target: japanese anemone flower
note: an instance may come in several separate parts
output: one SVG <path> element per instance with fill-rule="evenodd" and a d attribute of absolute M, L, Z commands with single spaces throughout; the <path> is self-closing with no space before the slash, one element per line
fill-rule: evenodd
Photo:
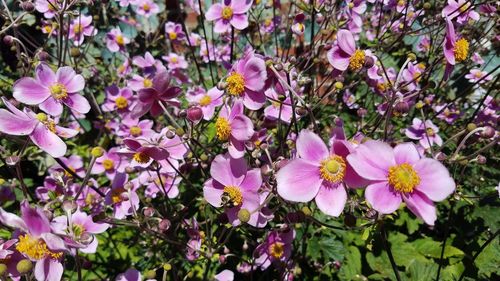
<path fill-rule="evenodd" d="M 429 225 L 434 225 L 436 218 L 436 209 L 433 202 L 442 201 L 455 191 L 455 183 L 448 171 L 439 161 L 429 158 L 421 158 L 415 146 L 411 143 L 400 144 L 393 148 L 384 142 L 378 141 L 367 141 L 359 146 L 354 153 L 347 157 L 347 161 L 360 176 L 370 181 L 365 192 L 365 197 L 374 209 L 383 214 L 389 214 L 397 210 L 403 200 L 409 209 L 418 217 L 422 219 Z"/>

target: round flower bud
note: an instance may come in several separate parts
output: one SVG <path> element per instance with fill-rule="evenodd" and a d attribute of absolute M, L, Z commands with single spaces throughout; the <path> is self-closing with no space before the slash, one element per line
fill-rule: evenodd
<path fill-rule="evenodd" d="M 22 274 L 25 274 L 31 271 L 33 267 L 33 265 L 31 261 L 27 259 L 23 259 L 18 262 L 16 266 L 17 271 Z"/>
<path fill-rule="evenodd" d="M 208 156 L 204 153 L 200 155 L 200 160 L 203 161 L 207 161 L 208 160 Z"/>
<path fill-rule="evenodd" d="M 169 139 L 173 139 L 175 136 L 175 132 L 171 130 L 170 130 L 166 132 L 165 136 Z"/>
<path fill-rule="evenodd" d="M 365 117 L 367 114 L 368 113 L 366 109 L 362 108 L 359 108 L 357 111 L 358 116 L 361 117 Z"/>
<path fill-rule="evenodd" d="M 186 118 L 187 117 L 187 113 L 186 110 L 182 110 L 178 113 L 178 117 L 182 118 Z"/>
<path fill-rule="evenodd" d="M 489 126 L 485 126 L 483 130 L 480 135 L 482 136 L 480 137 L 487 139 L 491 138 L 495 136 L 495 129 L 493 127 Z"/>
<path fill-rule="evenodd" d="M 423 8 L 427 10 L 428 10 L 432 8 L 432 4 L 428 2 L 426 2 L 423 4 Z"/>
<path fill-rule="evenodd" d="M 21 2 L 20 5 L 21 9 L 22 9 L 27 12 L 31 12 L 34 11 L 35 8 L 33 3 L 29 1 L 24 1 L 26 2 Z"/>
<path fill-rule="evenodd" d="M 395 111 L 400 114 L 405 114 L 409 111 L 409 107 L 408 103 L 404 101 L 399 101 L 395 106 Z"/>
<path fill-rule="evenodd" d="M 154 209 L 150 207 L 147 207 L 143 209 L 143 213 L 145 217 L 152 217 L 154 215 L 155 211 Z"/>
<path fill-rule="evenodd" d="M 317 13 L 316 16 L 316 23 L 321 24 L 324 20 L 325 17 L 324 17 L 322 13 Z"/>
<path fill-rule="evenodd" d="M 9 46 L 13 43 L 14 39 L 11 35 L 6 35 L 3 39 L 4 44 L 8 45 Z"/>
<path fill-rule="evenodd" d="M 62 203 L 62 207 L 64 211 L 69 212 L 73 212 L 76 208 L 77 207 L 75 202 L 67 200 L 66 200 Z"/>
<path fill-rule="evenodd" d="M 156 277 L 156 271 L 153 269 L 149 270 L 144 273 L 144 278 L 147 279 L 155 279 Z"/>
<path fill-rule="evenodd" d="M 0 276 L 3 276 L 7 271 L 7 266 L 4 264 L 0 264 Z"/>
<path fill-rule="evenodd" d="M 469 123 L 467 126 L 467 131 L 471 132 L 472 131 L 476 129 L 477 127 L 477 125 L 473 123 Z"/>
<path fill-rule="evenodd" d="M 344 86 L 342 82 L 338 81 L 334 83 L 334 87 L 338 90 L 341 90 Z"/>
<path fill-rule="evenodd" d="M 250 212 L 246 209 L 240 209 L 238 212 L 238 218 L 241 222 L 245 223 L 249 221 L 250 219 Z"/>
<path fill-rule="evenodd" d="M 476 158 L 478 163 L 481 164 L 485 164 L 487 161 L 486 157 L 482 155 L 478 155 Z"/>
<path fill-rule="evenodd" d="M 425 104 L 421 101 L 418 101 L 415 106 L 416 109 L 420 109 L 424 107 Z"/>
<path fill-rule="evenodd" d="M 41 52 L 38 52 L 37 56 L 40 61 L 47 61 L 49 59 L 49 55 L 48 53 L 44 51 L 39 51 Z"/>
<path fill-rule="evenodd" d="M 166 219 L 164 219 L 160 221 L 159 225 L 159 229 L 162 231 L 166 231 L 170 228 L 171 224 L 170 220 Z"/>
<path fill-rule="evenodd" d="M 413 62 L 414 60 L 415 62 L 417 58 L 415 54 L 413 53 L 408 53 L 407 55 L 407 59 L 408 59 Z"/>
<path fill-rule="evenodd" d="M 101 157 L 104 153 L 104 149 L 101 147 L 93 147 L 91 151 L 91 155 L 96 158 Z"/>
<path fill-rule="evenodd" d="M 81 54 L 80 49 L 76 47 L 72 47 L 70 50 L 70 56 L 75 58 L 80 56 Z"/>
<path fill-rule="evenodd" d="M 374 58 L 370 56 L 366 56 L 365 59 L 364 67 L 367 68 L 372 68 L 375 63 Z"/>
<path fill-rule="evenodd" d="M 297 58 L 295 56 L 291 56 L 289 59 L 289 61 L 291 64 L 295 64 L 297 62 Z"/>
<path fill-rule="evenodd" d="M 163 265 L 163 269 L 166 271 L 170 271 L 172 269 L 172 265 L 168 263 L 166 263 Z"/>
<path fill-rule="evenodd" d="M 275 63 L 274 67 L 277 71 L 281 71 L 283 69 L 283 65 L 280 63 L 276 64 Z"/>
<path fill-rule="evenodd" d="M 203 112 L 201 108 L 197 106 L 193 106 L 195 107 L 190 107 L 187 111 L 187 119 L 192 122 L 195 123 L 199 122 L 203 117 Z"/>
<path fill-rule="evenodd" d="M 302 213 L 306 216 L 311 216 L 312 212 L 310 208 L 307 206 L 305 206 L 301 208 Z"/>
<path fill-rule="evenodd" d="M 10 156 L 6 157 L 5 161 L 8 166 L 15 166 L 18 162 L 19 164 L 20 158 L 21 157 L 13 155 L 15 156 Z"/>

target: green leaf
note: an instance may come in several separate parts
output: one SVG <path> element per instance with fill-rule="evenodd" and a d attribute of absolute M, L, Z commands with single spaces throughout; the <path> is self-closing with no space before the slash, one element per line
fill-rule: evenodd
<path fill-rule="evenodd" d="M 499 256 L 500 248 L 499 239 L 498 237 L 493 241 L 479 254 L 474 263 L 478 269 L 478 273 L 479 277 L 488 278 L 493 274 L 500 275 L 500 254 Z"/>
<path fill-rule="evenodd" d="M 413 244 L 419 253 L 427 257 L 439 259 L 441 255 L 442 242 L 435 241 L 429 238 L 423 238 L 425 239 L 420 239 L 413 242 Z M 464 257 L 464 252 L 457 248 L 450 245 L 446 245 L 443 257 L 447 259 L 451 257 Z"/>
<path fill-rule="evenodd" d="M 351 280 L 355 278 L 356 276 L 361 274 L 361 254 L 358 248 L 354 246 L 349 246 L 348 251 L 346 255 L 345 260 L 340 270 L 339 276 L 343 279 L 347 280 Z"/>
<path fill-rule="evenodd" d="M 308 247 L 307 254 L 314 260 L 318 260 L 322 255 L 325 260 L 330 261 L 343 261 L 345 249 L 341 241 L 337 240 L 333 237 L 326 237 L 322 238 L 314 237 L 308 241 Z"/>
<path fill-rule="evenodd" d="M 213 140 L 216 134 L 216 130 L 215 123 L 210 123 L 207 127 L 205 132 L 207 137 L 207 141 L 210 142 Z"/>
<path fill-rule="evenodd" d="M 418 261 L 416 261 L 410 266 L 408 271 L 410 276 L 409 280 L 433 280 L 436 276 L 438 268 L 438 264 L 434 263 L 425 263 Z"/>

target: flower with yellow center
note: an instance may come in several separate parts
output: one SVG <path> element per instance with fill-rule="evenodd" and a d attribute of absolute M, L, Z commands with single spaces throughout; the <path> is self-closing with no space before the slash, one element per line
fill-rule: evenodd
<path fill-rule="evenodd" d="M 427 128 L 426 130 L 426 134 L 429 136 L 434 136 L 435 134 L 434 130 L 431 128 Z"/>
<path fill-rule="evenodd" d="M 161 175 L 161 176 L 156 178 L 154 181 L 157 186 L 161 186 L 166 184 L 164 183 L 166 183 L 168 179 L 165 175 Z"/>
<path fill-rule="evenodd" d="M 133 160 L 134 160 L 139 163 L 142 164 L 148 163 L 150 161 L 150 157 L 144 152 L 138 152 L 133 155 Z"/>
<path fill-rule="evenodd" d="M 58 83 L 56 83 L 49 87 L 49 89 L 51 94 L 53 98 L 57 99 L 55 100 L 60 100 L 68 97 L 67 89 L 64 84 Z"/>
<path fill-rule="evenodd" d="M 146 12 L 149 12 L 151 9 L 150 5 L 146 3 L 145 3 L 142 8 L 144 8 L 142 9 Z"/>
<path fill-rule="evenodd" d="M 480 71 L 478 71 L 473 75 L 477 78 L 481 78 L 482 76 L 482 72 Z"/>
<path fill-rule="evenodd" d="M 230 20 L 232 18 L 233 14 L 233 10 L 229 6 L 225 6 L 222 11 L 222 18 L 225 20 Z"/>
<path fill-rule="evenodd" d="M 270 19 L 265 19 L 264 24 L 267 28 L 268 27 L 271 26 L 272 22 L 272 20 Z"/>
<path fill-rule="evenodd" d="M 122 195 L 125 191 L 125 190 L 122 186 L 121 188 L 117 188 L 113 190 L 112 189 L 111 196 L 112 202 L 115 204 L 120 203 L 124 201 L 124 197 Z"/>
<path fill-rule="evenodd" d="M 176 32 L 169 32 L 168 35 L 170 40 L 176 40 L 178 36 Z"/>
<path fill-rule="evenodd" d="M 243 196 L 241 191 L 239 187 L 235 186 L 225 186 L 223 190 L 223 197 L 226 197 L 233 206 L 239 206 L 242 204 L 243 200 Z"/>
<path fill-rule="evenodd" d="M 209 95 L 205 95 L 200 99 L 199 104 L 201 106 L 206 106 L 210 105 L 210 104 L 212 100 L 210 96 Z"/>
<path fill-rule="evenodd" d="M 226 89 L 229 94 L 235 96 L 239 96 L 243 94 L 245 89 L 245 81 L 244 76 L 238 73 L 234 72 L 226 79 L 227 85 Z"/>
<path fill-rule="evenodd" d="M 105 170 L 108 171 L 113 169 L 114 167 L 114 161 L 110 159 L 106 159 L 104 160 L 103 160 L 102 164 Z"/>
<path fill-rule="evenodd" d="M 40 260 L 44 258 L 49 257 L 53 259 L 58 259 L 64 254 L 60 252 L 56 253 L 48 249 L 46 243 L 41 239 L 32 237 L 28 234 L 18 236 L 19 241 L 16 246 L 16 249 L 21 253 L 25 255 L 34 260 Z"/>
<path fill-rule="evenodd" d="M 363 50 L 357 49 L 351 56 L 349 59 L 349 68 L 352 70 L 357 70 L 361 68 L 364 65 L 365 61 L 365 53 Z"/>
<path fill-rule="evenodd" d="M 142 129 L 140 127 L 136 126 L 132 126 L 129 131 L 132 136 L 137 137 L 141 135 L 142 133 Z"/>
<path fill-rule="evenodd" d="M 115 101 L 115 106 L 116 104 L 117 109 L 124 109 L 128 107 L 128 101 L 125 97 L 121 96 L 120 96 L 118 97 L 117 97 Z"/>
<path fill-rule="evenodd" d="M 170 59 L 172 63 L 177 63 L 178 62 L 178 58 L 174 56 L 175 57 L 171 57 L 171 59 Z"/>
<path fill-rule="evenodd" d="M 351 10 L 354 6 L 354 3 L 352 2 L 351 1 L 348 5 L 348 6 Z"/>
<path fill-rule="evenodd" d="M 269 246 L 268 251 L 269 249 L 269 255 L 270 255 L 276 259 L 280 259 L 284 254 L 284 243 L 280 242 L 275 242 L 270 245 Z"/>
<path fill-rule="evenodd" d="M 465 60 L 466 60 L 468 53 L 469 47 L 469 43 L 466 39 L 462 38 L 455 42 L 454 53 L 455 59 L 457 62 L 461 62 Z"/>
<path fill-rule="evenodd" d="M 143 84 L 144 88 L 148 88 L 152 87 L 153 83 L 151 79 L 146 78 L 143 80 Z"/>
<path fill-rule="evenodd" d="M 121 35 L 117 35 L 115 39 L 116 43 L 121 46 L 123 46 L 125 44 L 125 40 L 123 36 L 124 35 L 119 34 Z"/>
<path fill-rule="evenodd" d="M 321 162 L 320 171 L 321 178 L 332 183 L 337 183 L 343 180 L 345 175 L 346 169 L 346 164 L 344 159 L 340 156 L 336 155 L 332 155 L 326 159 Z"/>
<path fill-rule="evenodd" d="M 72 227 L 73 233 L 75 236 L 76 237 L 80 237 L 86 230 L 84 226 L 80 224 L 74 224 L 76 223 L 72 224 Z"/>
<path fill-rule="evenodd" d="M 216 134 L 218 139 L 222 141 L 226 141 L 229 139 L 231 132 L 231 128 L 229 122 L 226 118 L 222 117 L 218 117 L 216 121 L 215 128 L 216 126 Z"/>
<path fill-rule="evenodd" d="M 75 24 L 73 28 L 73 32 L 78 35 L 82 33 L 83 32 L 83 28 L 81 24 L 77 23 L 78 24 Z"/>
<path fill-rule="evenodd" d="M 36 116 L 37 120 L 38 120 L 48 128 L 52 133 L 56 133 L 56 125 L 54 121 L 48 119 L 47 115 L 43 113 L 38 113 Z"/>
<path fill-rule="evenodd" d="M 388 179 L 389 184 L 397 191 L 405 193 L 409 193 L 413 191 L 415 187 L 420 184 L 420 178 L 414 169 L 413 166 L 407 163 L 404 163 L 399 165 L 393 166 L 389 168 Z"/>

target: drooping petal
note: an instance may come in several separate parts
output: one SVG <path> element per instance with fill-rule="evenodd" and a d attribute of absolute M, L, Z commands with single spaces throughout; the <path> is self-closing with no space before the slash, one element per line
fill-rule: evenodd
<path fill-rule="evenodd" d="M 338 217 L 342 212 L 344 208 L 345 204 L 347 200 L 347 194 L 345 189 L 343 185 L 339 184 L 338 186 L 334 187 L 328 187 L 324 185 L 320 187 L 319 191 L 315 198 L 315 201 L 319 209 L 324 213 L 331 216 Z"/>
<path fill-rule="evenodd" d="M 342 29 L 338 31 L 337 36 L 337 42 L 339 46 L 342 50 L 348 54 L 352 54 L 356 51 L 356 46 L 354 38 L 351 32 L 347 30 L 343 29 Z"/>
<path fill-rule="evenodd" d="M 0 109 L 0 131 L 6 134 L 15 135 L 28 135 L 32 133 L 36 125 L 37 125 L 38 121 L 34 119 L 29 119 L 26 115 L 26 119 L 19 116 L 13 114 L 4 109 Z"/>
<path fill-rule="evenodd" d="M 29 233 L 35 236 L 39 236 L 43 233 L 50 232 L 51 230 L 50 226 L 50 222 L 41 209 L 37 208 L 30 208 L 28 201 L 23 201 L 21 205 L 21 217 L 25 223 L 28 229 Z"/>
<path fill-rule="evenodd" d="M 313 132 L 308 130 L 302 130 L 299 134 L 296 144 L 298 156 L 302 158 L 314 163 L 318 163 L 325 159 L 329 156 L 329 152 L 327 147 L 323 140 L 317 135 Z"/>
<path fill-rule="evenodd" d="M 67 148 L 66 144 L 55 134 L 52 132 L 45 126 L 40 123 L 35 127 L 34 132 L 30 135 L 30 139 L 34 142 L 33 143 L 56 159 L 57 158 L 63 156 L 66 152 Z"/>
<path fill-rule="evenodd" d="M 37 261 L 35 267 L 34 272 L 36 280 L 51 281 L 60 281 L 62 277 L 64 269 L 61 263 L 57 260 L 48 257 L 41 260 Z"/>
<path fill-rule="evenodd" d="M 19 229 L 25 232 L 29 231 L 23 219 L 16 215 L 5 211 L 3 208 L 0 208 L 0 223 L 6 226 L 13 227 L 11 228 Z"/>
<path fill-rule="evenodd" d="M 393 190 L 388 184 L 387 182 L 379 182 L 367 186 L 365 193 L 365 197 L 374 209 L 383 214 L 388 214 L 392 213 L 398 209 L 402 201 L 401 195 Z"/>
<path fill-rule="evenodd" d="M 319 167 L 310 163 L 309 161 L 299 158 L 293 160 L 285 166 L 279 170 L 276 176 L 278 194 L 286 200 L 296 202 L 307 202 L 312 200 L 317 194 L 323 181 L 323 180 L 320 176 Z"/>
<path fill-rule="evenodd" d="M 429 225 L 434 225 L 434 223 L 437 218 L 436 209 L 432 201 L 423 194 L 417 191 L 410 194 L 405 195 L 403 198 L 406 203 L 407 207 L 418 217 L 424 220 L 425 223 Z"/>
<path fill-rule="evenodd" d="M 447 197 L 454 192 L 455 188 L 455 182 L 451 177 L 447 168 L 438 161 L 433 159 L 428 158 L 424 158 L 415 163 L 414 168 L 418 175 L 420 179 L 420 184 L 415 188 L 424 194 L 433 201 L 442 201 Z"/>
<path fill-rule="evenodd" d="M 44 86 L 40 84 L 40 82 L 30 77 L 26 77 L 16 81 L 13 87 L 13 97 L 20 102 L 30 105 L 37 105 L 41 103 L 47 99 L 51 94 L 49 89 Z"/>

